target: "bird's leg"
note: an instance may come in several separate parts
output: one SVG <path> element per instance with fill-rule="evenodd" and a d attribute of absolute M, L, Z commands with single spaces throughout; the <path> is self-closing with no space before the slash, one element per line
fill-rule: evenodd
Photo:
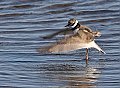
<path fill-rule="evenodd" d="M 88 64 L 88 49 L 86 49 L 86 64 Z"/>

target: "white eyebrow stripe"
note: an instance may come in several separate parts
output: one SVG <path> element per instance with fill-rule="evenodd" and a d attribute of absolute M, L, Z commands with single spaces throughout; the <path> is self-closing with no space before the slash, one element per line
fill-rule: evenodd
<path fill-rule="evenodd" d="M 76 20 L 75 24 L 72 26 L 71 27 L 73 28 L 77 25 L 78 21 Z"/>

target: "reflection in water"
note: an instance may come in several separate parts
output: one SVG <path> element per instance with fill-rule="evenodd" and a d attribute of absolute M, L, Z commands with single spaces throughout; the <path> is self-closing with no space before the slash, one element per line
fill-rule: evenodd
<path fill-rule="evenodd" d="M 95 83 L 99 77 L 99 76 L 101 72 L 97 69 L 93 67 L 88 66 L 90 65 L 84 67 L 82 66 L 77 65 L 63 64 L 53 64 L 51 65 L 46 65 L 44 69 L 46 69 L 45 74 L 46 75 L 48 76 L 48 79 L 55 79 L 55 81 L 63 82 L 65 84 L 62 86 L 72 88 L 74 87 L 77 88 L 85 88 L 96 87 Z"/>

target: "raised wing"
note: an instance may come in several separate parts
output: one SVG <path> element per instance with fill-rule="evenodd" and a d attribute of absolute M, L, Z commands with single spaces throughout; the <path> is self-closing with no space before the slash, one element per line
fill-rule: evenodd
<path fill-rule="evenodd" d="M 65 38 L 53 44 L 43 47 L 39 49 L 38 48 L 38 52 L 43 53 L 55 53 L 66 52 L 73 51 L 78 49 L 87 48 L 91 48 L 91 47 L 95 48 L 100 51 L 103 52 L 104 52 L 94 41 L 94 37 L 96 36 L 94 36 L 90 33 L 83 30 L 79 30 L 78 33 L 75 34 L 67 38 Z"/>
<path fill-rule="evenodd" d="M 75 50 L 85 48 L 87 48 L 88 44 L 88 43 L 91 41 L 87 39 L 89 38 L 85 37 L 86 36 L 84 35 L 89 36 L 83 33 L 82 34 L 82 30 L 81 32 L 67 38 L 63 39 L 59 41 L 54 44 L 47 46 L 44 47 L 37 50 L 41 53 L 55 53 L 66 52 Z"/>
<path fill-rule="evenodd" d="M 66 35 L 67 34 L 71 34 L 72 32 L 73 31 L 68 28 L 64 28 L 66 29 L 63 29 L 52 34 L 42 37 L 42 38 L 46 39 L 50 39 L 57 35 L 61 34 Z"/>

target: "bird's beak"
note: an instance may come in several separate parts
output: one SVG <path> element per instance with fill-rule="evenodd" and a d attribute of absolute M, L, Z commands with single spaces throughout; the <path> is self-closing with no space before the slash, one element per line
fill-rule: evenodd
<path fill-rule="evenodd" d="M 68 24 L 64 27 L 68 27 L 70 25 Z"/>

